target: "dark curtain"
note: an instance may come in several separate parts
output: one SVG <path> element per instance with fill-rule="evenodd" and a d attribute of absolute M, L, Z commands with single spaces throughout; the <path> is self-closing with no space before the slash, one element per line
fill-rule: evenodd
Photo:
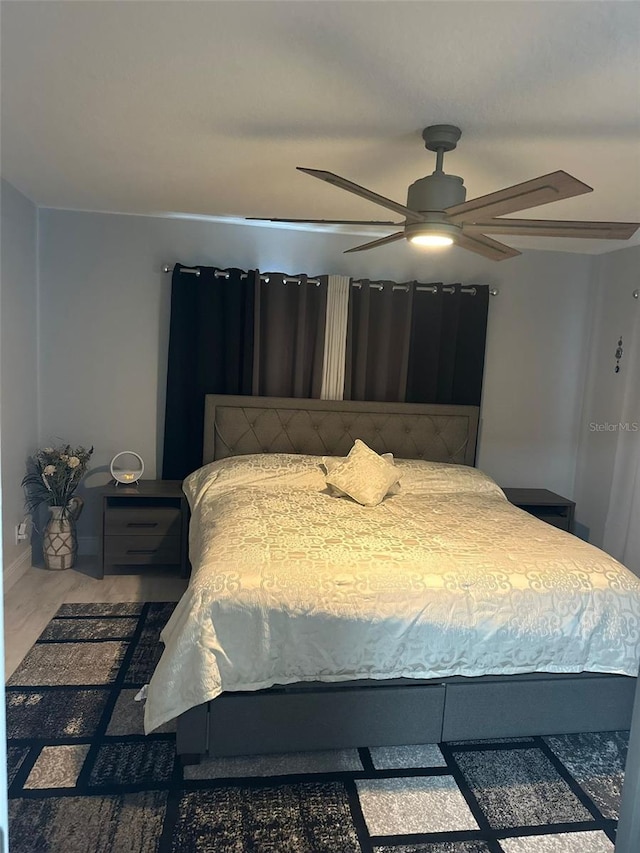
<path fill-rule="evenodd" d="M 175 266 L 172 281 L 171 312 L 165 419 L 163 479 L 181 479 L 202 465 L 204 398 L 207 393 L 248 394 L 252 393 L 253 328 L 256 273 L 235 269 L 221 270 L 211 267 L 198 267 L 201 275 L 181 271 L 180 265 Z"/>
<path fill-rule="evenodd" d="M 254 395 L 267 396 L 311 398 L 320 396 L 322 382 L 327 294 L 327 276 L 318 277 L 318 284 L 310 283 L 306 275 L 286 276 L 280 273 L 265 273 L 260 276 L 256 286 L 255 309 L 255 325 L 252 391 Z"/>
<path fill-rule="evenodd" d="M 415 287 L 409 356 L 406 401 L 469 405 L 479 405 L 481 400 L 489 295 L 488 286 L 438 285 L 423 285 L 416 283 Z"/>
<path fill-rule="evenodd" d="M 405 400 L 412 311 L 413 289 L 409 284 L 397 285 L 392 282 L 363 280 L 359 285 L 352 284 L 349 299 L 344 399 L 376 401 L 400 401 Z"/>
<path fill-rule="evenodd" d="M 487 286 L 454 285 L 363 281 L 360 288 L 352 287 L 350 295 L 345 390 L 345 399 L 445 403 L 479 405 L 481 398 L 489 294 Z"/>

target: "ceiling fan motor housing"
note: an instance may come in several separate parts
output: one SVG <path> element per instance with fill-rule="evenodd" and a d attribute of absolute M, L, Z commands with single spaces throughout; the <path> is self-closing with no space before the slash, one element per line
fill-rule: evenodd
<path fill-rule="evenodd" d="M 442 172 L 435 172 L 429 176 L 419 179 L 409 186 L 406 207 L 419 212 L 442 211 L 448 208 L 465 202 L 466 196 L 466 190 L 461 177 L 446 174 Z"/>
<path fill-rule="evenodd" d="M 408 188 L 407 207 L 424 214 L 426 220 L 425 224 L 415 223 L 407 223 L 405 227 L 405 237 L 409 240 L 412 236 L 428 233 L 436 233 L 449 236 L 455 239 L 462 231 L 462 227 L 448 222 L 444 210 L 455 205 L 463 203 L 466 197 L 466 190 L 460 177 L 439 172 L 434 173 L 415 182 Z"/>

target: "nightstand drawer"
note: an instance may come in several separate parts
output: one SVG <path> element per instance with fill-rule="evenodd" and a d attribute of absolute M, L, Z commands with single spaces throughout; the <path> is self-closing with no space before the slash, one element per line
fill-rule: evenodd
<path fill-rule="evenodd" d="M 181 528 L 181 511 L 179 507 L 129 507 L 125 506 L 120 508 L 109 507 L 105 512 L 105 536 L 180 536 Z"/>
<path fill-rule="evenodd" d="M 133 535 L 119 535 L 115 536 L 104 536 L 104 556 L 105 562 L 115 565 L 135 565 L 176 564 L 181 562 L 181 540 L 179 536 L 165 536 L 149 535 L 145 536 Z"/>
<path fill-rule="evenodd" d="M 555 508 L 524 505 L 520 505 L 520 508 L 541 520 L 563 530 L 570 531 L 571 519 L 570 507 L 561 507 Z"/>

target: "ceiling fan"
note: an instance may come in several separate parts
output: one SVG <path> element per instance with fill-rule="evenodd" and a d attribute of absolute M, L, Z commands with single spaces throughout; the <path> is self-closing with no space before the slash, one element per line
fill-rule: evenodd
<path fill-rule="evenodd" d="M 370 225 L 402 228 L 391 235 L 348 249 L 346 253 L 367 250 L 403 239 L 420 246 L 444 246 L 454 244 L 496 261 L 516 256 L 521 252 L 491 238 L 487 234 L 604 239 L 629 239 L 639 227 L 640 223 L 513 219 L 502 219 L 501 216 L 589 192 L 592 188 L 561 170 L 467 201 L 463 179 L 443 172 L 444 153 L 456 148 L 462 131 L 453 125 L 434 125 L 424 129 L 422 135 L 427 149 L 436 153 L 436 167 L 432 174 L 417 180 L 409 187 L 406 206 L 380 195 L 328 171 L 297 167 L 300 171 L 352 193 L 404 216 L 404 221 L 325 220 L 246 217 L 253 220 L 279 222 L 336 225 Z"/>

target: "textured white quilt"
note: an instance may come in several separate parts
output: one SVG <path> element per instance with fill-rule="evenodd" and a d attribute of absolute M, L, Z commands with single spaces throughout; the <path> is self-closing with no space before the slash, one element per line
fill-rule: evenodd
<path fill-rule="evenodd" d="M 224 459 L 194 472 L 183 484 L 191 506 L 190 550 L 193 572 L 189 586 L 162 635 L 166 647 L 149 686 L 144 729 L 149 732 L 188 709 L 230 690 L 253 690 L 300 681 L 438 677 L 466 675 L 588 671 L 637 675 L 640 654 L 640 581 L 606 553 L 511 506 L 495 482 L 474 468 L 415 461 L 396 461 L 402 472 L 400 493 L 371 508 L 328 494 L 318 456 L 256 455 Z"/>

